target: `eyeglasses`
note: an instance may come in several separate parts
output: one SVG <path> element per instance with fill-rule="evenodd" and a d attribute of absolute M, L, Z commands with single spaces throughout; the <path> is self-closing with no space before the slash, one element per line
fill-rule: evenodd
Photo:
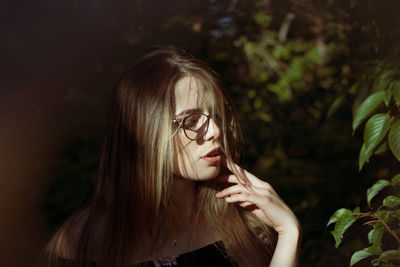
<path fill-rule="evenodd" d="M 218 115 L 208 115 L 200 113 L 195 113 L 197 114 L 192 114 L 181 119 L 172 120 L 174 121 L 172 122 L 179 124 L 180 127 L 183 128 L 185 134 L 188 139 L 193 140 L 198 140 L 204 137 L 204 136 L 208 130 L 210 118 L 214 118 L 214 120 L 218 123 L 220 123 L 221 119 Z"/>

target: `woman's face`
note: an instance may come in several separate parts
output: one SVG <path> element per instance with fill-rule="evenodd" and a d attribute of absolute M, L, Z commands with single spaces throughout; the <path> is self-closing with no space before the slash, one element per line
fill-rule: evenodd
<path fill-rule="evenodd" d="M 214 178 L 219 174 L 220 170 L 221 153 L 219 139 L 221 134 L 220 129 L 213 117 L 210 117 L 208 128 L 203 137 L 197 140 L 191 140 L 186 136 L 182 127 L 180 128 L 175 136 L 174 175 L 182 177 L 187 179 L 201 181 L 209 180 Z M 193 77 L 185 77 L 178 81 L 175 90 L 175 105 L 176 109 L 175 114 L 175 120 L 183 119 L 191 114 L 202 113 L 210 116 L 210 111 L 211 95 L 206 93 L 201 82 L 197 79 Z"/>

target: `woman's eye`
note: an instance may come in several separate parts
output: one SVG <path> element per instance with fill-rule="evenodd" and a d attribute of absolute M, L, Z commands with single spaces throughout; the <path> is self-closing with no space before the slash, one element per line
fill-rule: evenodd
<path fill-rule="evenodd" d="M 190 129 L 192 129 L 198 127 L 199 122 L 201 117 L 201 115 L 192 115 L 188 117 L 187 117 L 184 122 L 184 127 Z"/>
<path fill-rule="evenodd" d="M 196 126 L 198 122 L 198 119 L 191 119 L 190 121 L 186 121 L 185 126 L 186 127 L 190 128 Z"/>

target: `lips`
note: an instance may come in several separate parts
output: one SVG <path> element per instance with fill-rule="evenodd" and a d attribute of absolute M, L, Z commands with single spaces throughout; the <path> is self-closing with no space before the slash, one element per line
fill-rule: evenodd
<path fill-rule="evenodd" d="M 215 148 L 206 154 L 206 155 L 200 158 L 211 164 L 218 164 L 221 160 L 222 159 L 221 152 L 220 148 Z"/>
<path fill-rule="evenodd" d="M 219 147 L 218 147 L 214 149 L 209 152 L 205 155 L 202 157 L 210 157 L 217 156 L 221 154 L 221 151 Z"/>

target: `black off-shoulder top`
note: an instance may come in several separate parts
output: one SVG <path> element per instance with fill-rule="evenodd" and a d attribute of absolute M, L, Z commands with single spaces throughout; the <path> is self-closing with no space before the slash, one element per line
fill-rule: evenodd
<path fill-rule="evenodd" d="M 174 266 L 179 267 L 183 266 L 188 267 L 205 267 L 211 266 L 228 267 L 237 266 L 232 259 L 226 252 L 225 248 L 221 242 L 217 242 L 196 250 L 179 255 L 156 260 L 149 262 L 145 265 L 153 267 L 163 267 L 167 266 L 174 267 Z"/>
<path fill-rule="evenodd" d="M 139 266 L 154 267 L 207 267 L 211 266 L 226 267 L 237 267 L 237 264 L 233 260 L 227 253 L 221 241 L 216 242 L 196 250 L 185 253 L 178 255 L 141 263 Z M 73 267 L 76 265 L 76 261 L 59 258 L 57 265 L 57 267 Z M 98 265 L 95 263 L 91 263 L 89 267 L 95 267 Z"/>

